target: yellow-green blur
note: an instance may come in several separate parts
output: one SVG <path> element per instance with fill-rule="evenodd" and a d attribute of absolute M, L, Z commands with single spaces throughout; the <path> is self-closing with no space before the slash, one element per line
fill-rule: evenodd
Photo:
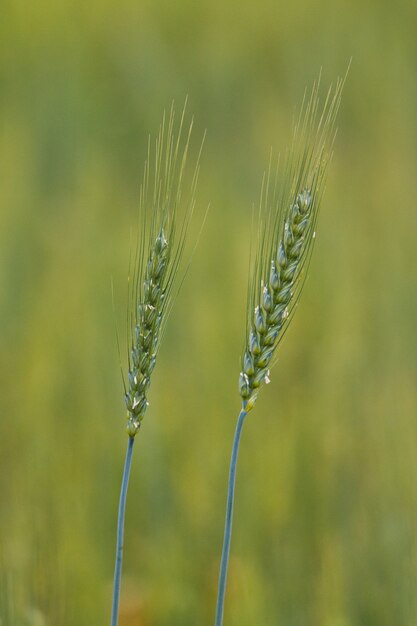
<path fill-rule="evenodd" d="M 353 57 L 338 118 L 338 133 L 321 210 L 310 274 L 295 318 L 280 347 L 271 380 L 245 424 L 239 458 L 234 525 L 224 626 L 414 626 L 417 622 L 417 214 L 416 209 L 417 123 L 417 5 L 409 0 L 320 1 L 156 0 L 37 0 L 1 0 L 0 19 L 0 615 L 5 626 L 102 626 L 109 623 L 118 499 L 126 442 L 125 409 L 114 328 L 112 280 L 123 367 L 127 361 L 125 343 L 129 249 L 136 229 L 139 192 L 149 132 L 155 138 L 164 108 L 180 110 L 188 93 L 188 112 L 195 117 L 190 164 L 196 159 L 202 134 L 207 130 L 197 194 L 198 204 L 189 240 L 196 241 L 207 204 L 211 209 L 189 272 L 166 327 L 149 395 L 150 406 L 136 442 L 127 506 L 120 626 L 210 626 L 214 619 L 229 459 L 240 399 L 237 383 L 244 337 L 248 262 L 252 227 L 252 205 L 259 202 L 261 182 L 271 151 L 286 150 L 294 114 L 321 67 L 323 88 L 344 72 Z"/>

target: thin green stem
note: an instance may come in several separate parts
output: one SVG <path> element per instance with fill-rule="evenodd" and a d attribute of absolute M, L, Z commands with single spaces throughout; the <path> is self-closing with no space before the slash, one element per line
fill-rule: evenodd
<path fill-rule="evenodd" d="M 236 476 L 236 469 L 240 439 L 243 425 L 247 413 L 243 408 L 239 414 L 233 443 L 229 475 L 224 536 L 219 578 L 216 612 L 215 622 L 215 626 L 222 626 L 223 620 L 224 604 L 228 565 L 231 539 L 233 515 L 234 499 Z"/>
<path fill-rule="evenodd" d="M 124 520 L 125 516 L 126 500 L 130 471 L 134 441 L 134 437 L 129 437 L 127 449 L 120 495 L 118 513 L 116 552 L 116 558 L 114 575 L 113 598 L 111 620 L 111 626 L 117 626 L 118 622 L 121 577 L 123 554 L 124 532 Z"/>

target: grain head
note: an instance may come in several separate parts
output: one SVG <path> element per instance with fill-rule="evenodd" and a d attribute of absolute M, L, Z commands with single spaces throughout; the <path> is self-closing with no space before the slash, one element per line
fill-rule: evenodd
<path fill-rule="evenodd" d="M 128 374 L 125 383 L 125 399 L 127 410 L 127 431 L 130 437 L 134 437 L 139 429 L 148 405 L 148 393 L 160 343 L 166 321 L 179 285 L 184 274 L 180 267 L 186 242 L 187 233 L 195 204 L 195 192 L 199 170 L 200 149 L 188 187 L 184 186 L 185 172 L 192 128 L 192 121 L 187 131 L 184 131 L 184 110 L 176 130 L 174 109 L 171 108 L 170 114 L 164 118 L 153 150 L 149 141 L 148 152 L 140 194 L 139 223 L 135 254 L 129 274 L 128 321 Z"/>
<path fill-rule="evenodd" d="M 328 164 L 330 160 L 335 133 L 335 120 L 340 102 L 343 81 L 338 81 L 334 89 L 330 89 L 322 107 L 319 101 L 319 81 L 314 84 L 309 98 L 305 97 L 293 134 L 292 142 L 284 160 L 282 172 L 278 162 L 276 170 L 272 175 L 272 158 L 263 182 L 259 213 L 259 232 L 256 254 L 249 283 L 247 313 L 247 329 L 239 383 L 240 392 L 246 412 L 253 408 L 262 385 L 268 382 L 275 352 L 291 320 L 302 290 L 314 242 L 316 225 Z"/>

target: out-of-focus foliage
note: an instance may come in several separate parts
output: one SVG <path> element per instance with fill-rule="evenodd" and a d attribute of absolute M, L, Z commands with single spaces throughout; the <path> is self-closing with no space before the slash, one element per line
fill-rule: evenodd
<path fill-rule="evenodd" d="M 117 503 L 126 440 L 125 414 L 115 338 L 110 282 L 113 275 L 118 325 L 124 329 L 130 233 L 136 222 L 139 186 L 148 133 L 155 134 L 164 109 L 189 97 L 189 109 L 195 116 L 195 151 L 205 127 L 208 131 L 199 190 L 200 213 L 211 203 L 208 221 L 164 339 L 150 394 L 151 405 L 135 451 L 128 501 L 121 626 L 192 626 L 213 622 L 230 448 L 239 402 L 237 383 L 243 337 L 252 204 L 258 202 L 261 179 L 271 148 L 284 149 L 290 135 L 292 115 L 304 92 L 323 66 L 323 86 L 342 73 L 353 56 L 339 119 L 339 131 L 322 209 L 310 278 L 269 385 L 245 427 L 239 463 L 235 523 L 225 620 L 228 626 L 412 626 L 417 623 L 417 333 L 416 167 L 417 163 L 417 5 L 411 1 L 315 2 L 150 0 L 92 1 L 1 0 L 0 19 L 0 614 L 6 626 L 101 626 L 109 620 Z"/>

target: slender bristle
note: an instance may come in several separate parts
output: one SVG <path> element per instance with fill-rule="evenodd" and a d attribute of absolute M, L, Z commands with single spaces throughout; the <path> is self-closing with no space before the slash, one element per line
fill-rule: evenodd
<path fill-rule="evenodd" d="M 188 131 L 184 134 L 185 105 L 176 131 L 173 105 L 167 118 L 164 114 L 152 157 L 150 141 L 148 148 L 148 156 L 144 169 L 143 181 L 140 192 L 140 205 L 138 231 L 132 276 L 129 269 L 128 320 L 128 377 L 125 395 L 128 423 L 127 429 L 129 436 L 134 437 L 139 429 L 148 405 L 148 392 L 162 334 L 173 301 L 173 288 L 177 280 L 185 247 L 187 233 L 195 204 L 195 194 L 199 169 L 200 150 L 186 199 L 183 193 L 185 172 L 193 122 L 191 121 Z"/>
<path fill-rule="evenodd" d="M 254 407 L 262 383 L 269 382 L 269 371 L 272 365 L 274 353 L 287 328 L 301 293 L 312 251 L 318 214 L 324 186 L 327 167 L 330 160 L 335 133 L 335 122 L 344 81 L 338 80 L 334 90 L 330 89 L 320 112 L 319 99 L 319 80 L 314 84 L 309 99 L 305 97 L 297 122 L 294 127 L 293 138 L 284 163 L 282 175 L 278 166 L 274 181 L 272 174 L 272 158 L 262 184 L 259 221 L 259 237 L 258 248 L 252 271 L 247 303 L 247 332 L 239 383 L 240 394 L 247 412 Z"/>

